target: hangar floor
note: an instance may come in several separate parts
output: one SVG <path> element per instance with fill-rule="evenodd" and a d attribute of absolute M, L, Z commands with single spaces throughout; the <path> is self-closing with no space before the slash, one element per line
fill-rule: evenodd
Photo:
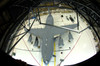
<path fill-rule="evenodd" d="M 61 66 L 75 64 L 83 61 L 90 58 L 91 57 L 97 53 L 97 49 L 96 46 L 98 42 L 99 41 L 94 40 L 93 30 L 90 28 L 87 29 L 79 34 L 74 32 L 71 32 L 71 33 L 73 37 L 73 38 L 70 42 L 68 39 L 68 35 L 69 31 L 63 34 L 62 37 L 64 41 L 64 46 L 60 47 L 58 45 L 58 39 L 55 40 L 54 47 L 54 55 L 51 60 L 49 64 L 47 65 L 50 66 L 59 66 L 59 65 Z M 11 56 L 16 59 L 20 59 L 28 63 L 29 64 L 35 65 L 38 66 L 45 66 L 45 63 L 44 65 L 43 60 L 41 54 L 41 48 L 39 43 L 38 47 L 34 46 L 35 37 L 33 34 L 33 41 L 32 43 L 28 41 L 28 39 L 30 35 L 29 33 L 27 34 L 26 34 L 23 38 L 11 52 L 16 54 Z M 75 12 L 71 12 L 73 13 L 52 13 L 52 15 L 54 19 L 54 25 L 62 27 L 61 26 L 72 24 L 77 24 L 77 17 Z M 79 17 L 79 31 L 80 31 L 88 26 L 88 24 L 85 20 L 85 19 L 80 16 Z M 33 30 L 35 28 L 42 28 L 46 27 L 44 25 L 40 25 L 37 20 L 36 22 L 35 20 L 33 27 L 32 26 Z M 42 15 L 41 18 L 41 22 L 46 22 L 46 19 L 48 15 Z M 74 22 L 72 22 L 69 18 L 71 15 L 74 20 Z M 30 22 L 33 23 L 31 22 L 35 19 L 31 19 Z M 24 30 L 20 31 L 21 32 L 25 31 Z M 27 24 L 28 19 L 26 22 Z M 63 15 L 63 17 L 60 16 Z M 74 29 L 77 30 L 77 28 Z M 40 39 L 39 41 L 41 41 Z"/>

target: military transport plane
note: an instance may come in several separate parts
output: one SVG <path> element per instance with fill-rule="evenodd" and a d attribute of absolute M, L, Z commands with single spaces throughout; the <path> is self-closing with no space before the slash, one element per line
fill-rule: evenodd
<path fill-rule="evenodd" d="M 60 34 L 61 35 L 65 33 L 65 32 L 69 32 L 69 30 L 62 29 L 57 27 L 50 26 L 50 25 L 54 25 L 54 20 L 52 15 L 51 14 L 49 9 L 48 8 L 49 14 L 46 20 L 46 24 L 49 24 L 44 27 L 46 28 L 40 28 L 42 29 L 38 28 L 36 30 L 35 28 L 30 30 L 29 33 L 32 34 L 41 39 L 41 45 L 40 45 L 42 57 L 43 58 L 43 62 L 47 65 L 50 61 L 53 55 L 54 49 L 54 44 L 55 40 L 54 42 L 54 36 Z M 64 26 L 62 27 L 66 27 L 72 29 L 73 29 L 77 27 L 77 24 L 75 24 L 71 25 Z"/>

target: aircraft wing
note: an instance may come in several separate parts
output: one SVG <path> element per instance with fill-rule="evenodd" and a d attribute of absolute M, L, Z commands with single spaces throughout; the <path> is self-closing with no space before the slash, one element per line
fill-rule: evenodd
<path fill-rule="evenodd" d="M 42 36 L 43 32 L 42 34 L 43 30 L 41 29 L 31 29 L 29 32 L 29 33 L 34 35 L 38 37 Z"/>
<path fill-rule="evenodd" d="M 66 31 L 70 31 L 77 32 L 77 31 L 72 30 L 77 27 L 77 24 L 73 24 L 73 25 L 62 26 L 61 28 L 59 27 L 55 27 L 55 26 L 51 28 L 52 34 L 57 35 L 58 34 L 62 34 L 66 32 Z M 66 28 L 67 28 L 67 29 L 66 30 Z"/>
<path fill-rule="evenodd" d="M 77 27 L 77 24 L 73 24 L 71 25 L 61 26 L 64 27 L 68 28 L 73 29 Z"/>

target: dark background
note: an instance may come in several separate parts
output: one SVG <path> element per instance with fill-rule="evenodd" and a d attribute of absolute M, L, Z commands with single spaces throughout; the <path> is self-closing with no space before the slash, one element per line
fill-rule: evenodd
<path fill-rule="evenodd" d="M 81 3 L 87 6 L 88 7 L 92 8 L 99 16 L 100 14 L 100 0 L 0 0 L 0 42 L 2 40 L 5 33 L 10 26 L 12 27 L 10 28 L 14 29 L 12 28 L 18 25 L 16 23 L 20 22 L 24 17 L 28 14 L 30 7 L 34 7 L 38 6 L 41 2 L 46 1 L 60 1 L 65 2 L 76 1 Z M 90 59 L 84 62 L 77 64 L 76 65 L 76 66 L 89 65 L 98 65 L 99 66 L 100 64 L 100 52 L 98 52 L 97 55 L 96 55 Z M 0 59 L 0 60 L 4 63 L 8 63 L 7 57 L 3 56 L 6 54 L 2 55 L 0 52 L 0 58 L 2 57 L 4 59 Z M 98 16 L 97 18 L 99 19 L 95 20 L 97 23 L 97 25 L 100 26 L 100 19 Z M 16 6 L 18 7 L 15 7 L 15 5 L 20 5 L 26 7 L 26 8 Z M 14 31 L 8 31 L 7 35 L 9 33 L 11 33 Z M 90 6 L 86 5 L 89 3 L 93 3 L 89 5 Z M 2 60 L 6 60 L 7 61 L 2 61 Z M 21 13 L 25 12 L 24 13 L 24 14 Z M 93 24 L 91 23 L 90 23 L 91 25 Z M 10 25 L 14 25 L 12 26 Z M 100 27 L 97 27 L 99 28 L 100 28 Z"/>

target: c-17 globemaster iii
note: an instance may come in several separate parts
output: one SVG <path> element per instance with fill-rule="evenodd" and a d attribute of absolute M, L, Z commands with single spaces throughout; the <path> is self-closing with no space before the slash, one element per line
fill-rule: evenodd
<path fill-rule="evenodd" d="M 66 32 L 69 32 L 69 30 L 64 29 L 53 26 L 50 25 L 54 25 L 54 20 L 52 15 L 51 14 L 50 10 L 48 9 L 49 14 L 46 20 L 45 26 L 46 24 L 45 28 L 39 28 L 35 29 L 35 28 L 30 29 L 29 33 L 35 35 L 35 36 L 40 38 L 41 40 L 40 49 L 41 47 L 41 52 L 43 60 L 43 62 L 47 65 L 50 61 L 53 55 L 54 49 L 54 44 L 55 40 L 54 42 L 54 36 L 58 34 L 60 34 L 60 36 Z M 70 29 L 70 31 L 77 27 L 77 24 L 73 24 L 71 25 L 62 26 L 68 28 Z M 26 30 L 26 29 L 25 28 L 25 30 Z"/>

